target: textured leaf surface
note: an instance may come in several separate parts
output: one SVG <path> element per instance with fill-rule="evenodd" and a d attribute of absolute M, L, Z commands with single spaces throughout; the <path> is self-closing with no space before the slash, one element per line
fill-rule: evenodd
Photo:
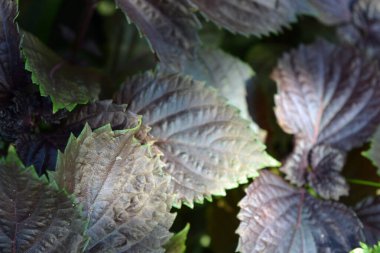
<path fill-rule="evenodd" d="M 175 215 L 170 213 L 172 198 L 166 193 L 170 177 L 163 175 L 162 170 L 163 165 L 158 155 L 150 145 L 143 145 L 133 136 L 140 128 L 114 132 L 109 125 L 98 129 L 93 132 L 87 124 L 78 138 L 71 137 L 63 155 L 59 155 L 55 177 L 58 183 L 69 192 L 75 194 L 82 205 L 85 214 L 89 220 L 87 233 L 90 239 L 86 252 L 164 252 L 162 246 L 170 237 L 169 229 L 172 224 Z"/>
<path fill-rule="evenodd" d="M 272 76 L 277 83 L 278 93 L 275 98 L 276 106 L 275 111 L 279 124 L 287 133 L 294 134 L 297 140 L 303 140 L 307 149 L 299 152 L 307 156 L 310 148 L 316 144 L 325 144 L 344 151 L 349 150 L 362 144 L 372 135 L 380 121 L 380 81 L 377 64 L 366 59 L 350 48 L 338 47 L 321 40 L 310 46 L 303 46 L 285 55 L 280 61 Z M 284 170 L 289 178 L 295 183 L 302 184 L 303 182 L 297 179 L 298 176 L 292 175 L 292 171 Z M 284 168 L 289 167 L 285 164 Z"/>
<path fill-rule="evenodd" d="M 293 0 L 272 1 L 254 0 L 191 0 L 192 3 L 208 18 L 218 25 L 226 28 L 233 32 L 237 32 L 245 34 L 266 35 L 270 33 L 280 31 L 285 26 L 287 26 L 291 23 L 296 21 L 296 6 Z"/>
<path fill-rule="evenodd" d="M 338 200 L 342 196 L 348 196 L 349 187 L 344 177 L 340 174 L 344 165 L 345 161 L 345 154 L 340 151 L 324 145 L 314 147 L 311 151 L 310 155 L 311 163 L 311 172 L 308 173 L 308 181 L 311 187 L 313 187 L 318 194 L 322 197 L 326 199 L 331 199 Z"/>
<path fill-rule="evenodd" d="M 225 195 L 225 189 L 235 188 L 239 183 L 247 182 L 247 177 L 257 176 L 257 170 L 264 167 L 278 165 L 276 161 L 265 153 L 265 147 L 250 128 L 248 122 L 241 119 L 237 110 L 227 105 L 225 99 L 219 96 L 217 92 L 206 87 L 202 83 L 177 75 L 162 75 L 156 76 L 145 74 L 134 78 L 127 81 L 115 98 L 118 103 L 129 104 L 129 110 L 143 116 L 143 123 L 153 128 L 150 134 L 157 139 L 156 144 L 164 154 L 163 158 L 167 165 L 166 169 L 173 178 L 171 191 L 177 194 L 177 206 L 184 202 L 190 206 L 194 205 L 192 201 L 202 202 L 204 197 L 210 197 L 210 195 Z"/>
<path fill-rule="evenodd" d="M 184 229 L 183 229 L 172 237 L 169 242 L 165 245 L 166 253 L 185 253 L 186 251 L 186 241 L 188 233 L 190 229 L 190 224 L 188 223 L 185 227 Z"/>
<path fill-rule="evenodd" d="M 372 161 L 373 165 L 374 165 L 378 168 L 377 172 L 380 176 L 380 128 L 378 128 L 373 136 L 371 140 L 371 144 L 370 149 L 363 153 L 363 155 Z"/>
<path fill-rule="evenodd" d="M 64 108 L 70 111 L 74 109 L 77 104 L 85 104 L 96 99 L 100 91 L 99 86 L 99 76 L 94 70 L 77 66 L 71 66 L 43 44 L 34 36 L 28 33 L 24 33 L 22 46 L 24 55 L 26 56 L 26 69 L 32 72 L 32 79 L 34 83 L 38 85 L 42 96 L 49 96 L 53 103 L 53 113 Z"/>
<path fill-rule="evenodd" d="M 241 210 L 238 216 L 241 222 L 237 231 L 240 236 L 238 251 L 244 253 L 265 252 L 269 253 L 274 252 L 310 253 L 325 252 L 345 253 L 357 246 L 362 239 L 362 225 L 353 212 L 342 204 L 315 199 L 309 195 L 303 190 L 296 189 L 290 186 L 279 177 L 267 172 L 261 172 L 260 177 L 253 182 L 246 191 L 247 195 L 239 204 Z"/>
<path fill-rule="evenodd" d="M 359 218 L 364 226 L 365 242 L 371 246 L 377 243 L 380 239 L 380 197 L 369 197 L 356 205 L 355 210 Z"/>
<path fill-rule="evenodd" d="M 0 161 L 0 244 L 1 252 L 80 252 L 82 240 L 82 236 L 84 232 L 85 220 L 81 218 L 80 211 L 74 206 L 72 201 L 63 191 L 59 190 L 52 184 L 48 184 L 46 179 L 39 179 L 33 172 L 34 170 L 30 168 L 24 168 L 16 158 L 14 150 L 10 150 L 7 159 Z"/>
<path fill-rule="evenodd" d="M 157 1 L 153 0 L 115 0 L 118 5 L 132 22 L 134 22 L 139 29 L 147 38 L 151 45 L 153 50 L 157 53 L 161 61 L 168 66 L 175 68 L 179 61 L 178 58 L 186 54 L 192 55 L 196 46 L 198 45 L 199 41 L 197 34 L 197 30 L 200 26 L 198 21 L 191 11 L 189 6 L 186 1 L 168 0 Z"/>
<path fill-rule="evenodd" d="M 298 0 L 300 1 L 309 2 L 309 10 L 305 11 L 317 18 L 323 23 L 330 25 L 334 25 L 350 21 L 351 17 L 351 13 L 350 6 L 353 1 L 351 0 L 306 0 L 308 1 L 302 0 Z"/>

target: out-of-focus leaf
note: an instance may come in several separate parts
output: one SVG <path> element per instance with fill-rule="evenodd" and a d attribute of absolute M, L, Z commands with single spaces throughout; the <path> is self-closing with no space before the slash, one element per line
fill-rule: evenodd
<path fill-rule="evenodd" d="M 318 145 L 312 149 L 310 153 L 311 167 L 307 177 L 310 186 L 314 188 L 317 193 L 322 197 L 326 199 L 331 199 L 338 200 L 342 196 L 348 196 L 349 187 L 344 177 L 340 174 L 344 165 L 345 159 L 345 154 L 339 150 L 323 145 Z"/>
<path fill-rule="evenodd" d="M 85 216 L 89 219 L 87 234 L 91 238 L 85 252 L 164 252 L 162 247 L 170 238 L 169 229 L 176 215 L 170 213 L 172 198 L 167 192 L 170 177 L 162 173 L 163 164 L 160 160 L 160 154 L 156 153 L 150 144 L 142 145 L 134 136 L 139 129 L 138 125 L 133 129 L 118 131 L 112 131 L 110 125 L 92 131 L 90 127 L 86 125 L 79 137 L 71 137 L 64 153 L 59 155 L 56 172 L 52 175 L 61 187 L 74 194 L 82 205 Z"/>
<path fill-rule="evenodd" d="M 218 25 L 226 28 L 233 32 L 236 32 L 244 34 L 267 35 L 272 32 L 278 32 L 285 26 L 289 26 L 289 24 L 296 21 L 296 6 L 293 0 L 270 1 L 256 0 L 190 0 L 206 17 L 214 22 Z"/>
<path fill-rule="evenodd" d="M 246 196 L 239 204 L 241 210 L 238 217 L 241 222 L 237 232 L 240 236 L 238 251 L 244 253 L 265 252 L 269 253 L 279 252 L 306 253 L 328 252 L 345 253 L 356 247 L 363 238 L 362 231 L 362 225 L 354 213 L 348 208 L 341 204 L 334 202 L 315 199 L 309 195 L 302 189 L 296 189 L 290 186 L 279 177 L 271 173 L 265 171 L 248 187 Z"/>
<path fill-rule="evenodd" d="M 185 253 L 186 251 L 186 241 L 188 233 L 190 229 L 190 224 L 188 223 L 182 230 L 173 236 L 165 246 L 166 252 L 167 253 Z"/>
<path fill-rule="evenodd" d="M 357 215 L 363 224 L 364 226 L 365 242 L 369 245 L 373 245 L 380 241 L 380 197 L 370 197 L 360 202 L 356 205 L 354 210 L 356 211 Z"/>
<path fill-rule="evenodd" d="M 363 155 L 372 161 L 373 165 L 377 167 L 378 168 L 377 173 L 378 174 L 380 175 L 380 128 L 378 128 L 373 136 L 371 140 L 371 144 L 370 149 L 362 153 Z"/>
<path fill-rule="evenodd" d="M 367 53 L 366 54 L 370 57 L 378 60 L 380 56 L 380 45 L 379 47 L 380 39 L 380 2 L 376 0 L 357 0 L 354 5 L 353 10 L 352 18 L 351 22 L 345 24 L 339 27 L 338 31 L 338 35 L 340 39 L 344 42 L 354 46 Z"/>
<path fill-rule="evenodd" d="M 176 68 L 181 61 L 178 59 L 184 56 L 191 56 L 194 52 L 195 48 L 199 43 L 197 31 L 200 25 L 186 1 L 168 0 L 157 1 L 151 0 L 116 0 L 117 4 L 132 22 L 134 22 L 139 29 L 147 38 L 153 49 L 157 54 L 161 62 L 170 68 Z"/>
<path fill-rule="evenodd" d="M 351 17 L 351 13 L 350 6 L 353 1 L 351 0 L 299 0 L 299 2 L 308 2 L 308 7 L 305 11 L 305 13 L 314 16 L 319 19 L 322 23 L 330 25 L 335 25 L 349 21 L 350 21 Z M 303 9 L 300 9 L 301 14 Z"/>
<path fill-rule="evenodd" d="M 70 65 L 43 44 L 34 36 L 28 33 L 24 33 L 23 41 L 22 44 L 23 52 L 26 58 L 26 69 L 32 72 L 32 79 L 35 84 L 39 86 L 41 96 L 49 96 L 53 103 L 53 112 L 56 112 L 60 109 L 64 108 L 70 111 L 74 109 L 77 104 L 85 104 L 91 101 L 96 100 L 100 91 L 99 86 L 99 74 L 93 69 Z"/>
<path fill-rule="evenodd" d="M 0 160 L 0 214 L 1 218 L 0 223 L 0 247 L 2 252 L 80 252 L 81 250 L 84 231 L 86 220 L 81 217 L 79 208 L 74 204 L 72 199 L 59 189 L 52 183 L 48 183 L 46 177 L 38 178 L 33 169 L 24 167 L 18 159 L 14 149 L 10 149 L 8 156 L 5 160 Z"/>
<path fill-rule="evenodd" d="M 207 88 L 201 83 L 179 75 L 153 75 L 148 73 L 127 80 L 121 91 L 115 95 L 115 102 L 129 105 L 128 109 L 143 116 L 143 123 L 153 128 L 150 134 L 157 139 L 156 144 L 164 154 L 163 159 L 167 164 L 166 170 L 173 178 L 170 190 L 177 195 L 176 205 L 180 206 L 182 201 L 192 207 L 194 202 L 203 202 L 204 197 L 208 198 L 212 195 L 225 195 L 225 189 L 235 188 L 239 183 L 247 182 L 247 177 L 256 176 L 258 169 L 268 166 L 275 166 L 279 164 L 265 152 L 265 146 L 257 139 L 257 135 L 250 129 L 248 121 L 241 119 L 237 110 L 226 104 L 226 100 L 218 95 L 215 90 Z"/>
<path fill-rule="evenodd" d="M 360 244 L 360 248 L 357 248 L 349 252 L 352 253 L 380 253 L 380 242 L 377 243 L 377 245 L 375 245 L 372 247 L 370 247 L 364 243 L 361 242 Z"/>
<path fill-rule="evenodd" d="M 297 140 L 302 139 L 307 143 L 306 148 L 310 148 L 317 144 L 325 144 L 341 150 L 347 151 L 362 144 L 372 135 L 380 121 L 380 78 L 377 64 L 363 56 L 351 48 L 339 47 L 319 39 L 315 44 L 304 46 L 285 55 L 280 61 L 272 76 L 277 83 L 278 93 L 275 98 L 276 107 L 275 111 L 279 124 L 287 133 L 294 134 Z M 288 170 L 284 170 L 291 181 L 298 184 L 304 183 Z M 304 150 L 303 154 L 307 155 L 310 150 Z"/>

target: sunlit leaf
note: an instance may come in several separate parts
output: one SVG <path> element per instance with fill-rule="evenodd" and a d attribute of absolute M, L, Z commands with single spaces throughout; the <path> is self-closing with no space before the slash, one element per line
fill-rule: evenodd
<path fill-rule="evenodd" d="M 53 183 L 49 184 L 45 178 L 39 178 L 34 172 L 33 168 L 24 168 L 16 156 L 14 149 L 10 149 L 8 157 L 0 162 L 0 247 L 2 252 L 80 252 L 81 250 L 85 224 L 85 220 L 81 217 L 79 208 L 75 206 L 73 200 L 62 191 L 57 188 Z"/>
<path fill-rule="evenodd" d="M 241 210 L 238 217 L 241 222 L 237 232 L 240 236 L 238 251 L 245 253 L 264 252 L 268 253 L 275 252 L 309 253 L 326 252 L 345 253 L 358 246 L 359 241 L 363 239 L 362 234 L 362 225 L 354 213 L 348 208 L 341 204 L 334 202 L 315 199 L 306 193 L 305 190 L 293 188 L 279 177 L 266 171 L 261 173 L 260 177 L 251 184 L 246 191 L 247 195 L 239 204 Z"/>
<path fill-rule="evenodd" d="M 306 149 L 302 153 L 307 156 L 310 148 L 317 144 L 326 144 L 343 151 L 347 151 L 362 144 L 372 135 L 380 121 L 380 78 L 377 64 L 369 60 L 351 48 L 339 47 L 319 39 L 315 44 L 308 46 L 303 46 L 283 56 L 272 75 L 273 79 L 277 82 L 278 92 L 275 98 L 276 107 L 275 111 L 278 122 L 285 132 L 294 134 L 297 140 L 304 140 Z M 297 180 L 297 176 L 292 175 L 292 171 L 285 170 L 294 183 L 303 184 L 302 180 Z"/>
<path fill-rule="evenodd" d="M 156 52 L 161 62 L 169 67 L 173 67 L 180 62 L 178 59 L 183 55 L 192 55 L 199 42 L 197 31 L 200 25 L 186 1 L 168 0 L 157 1 L 151 0 L 116 0 L 117 4 L 132 22 L 138 27 L 142 34 L 146 36 L 151 45 L 152 49 Z"/>
<path fill-rule="evenodd" d="M 250 129 L 248 122 L 240 118 L 238 111 L 234 108 L 227 105 L 225 99 L 219 96 L 215 90 L 207 88 L 201 83 L 179 75 L 153 75 L 148 73 L 133 78 L 127 81 L 115 98 L 116 102 L 129 105 L 129 110 L 143 116 L 143 123 L 153 128 L 150 134 L 157 139 L 156 144 L 164 154 L 163 159 L 167 164 L 166 170 L 173 178 L 171 190 L 177 195 L 176 205 L 179 206 L 183 202 L 190 206 L 195 202 L 203 202 L 204 197 L 209 197 L 213 195 L 225 195 L 225 190 L 237 187 L 238 183 L 246 182 L 248 177 L 256 176 L 258 169 L 268 166 L 275 166 L 279 164 L 265 152 L 265 146 L 257 139 L 257 135 Z"/>
<path fill-rule="evenodd" d="M 347 196 L 348 194 L 349 187 L 344 177 L 340 174 L 344 165 L 345 159 L 345 154 L 338 150 L 324 145 L 320 145 L 313 148 L 310 153 L 311 167 L 307 177 L 308 182 L 315 190 L 320 196 L 326 199 L 331 199 L 338 200 L 342 196 Z"/>
<path fill-rule="evenodd" d="M 185 253 L 186 251 L 186 241 L 188 233 L 190 229 L 190 224 L 187 224 L 183 229 L 172 237 L 169 242 L 165 245 L 166 253 Z"/>
<path fill-rule="evenodd" d="M 79 138 L 71 137 L 64 153 L 59 155 L 56 172 L 53 176 L 61 186 L 69 192 L 74 194 L 82 205 L 85 216 L 89 219 L 87 234 L 90 238 L 86 252 L 164 252 L 162 247 L 170 238 L 169 229 L 174 219 L 175 215 L 170 212 L 172 197 L 166 193 L 170 178 L 162 173 L 163 164 L 160 160 L 160 156 L 150 144 L 143 145 L 133 136 L 140 128 L 131 129 L 113 132 L 109 124 L 94 131 L 87 124 L 79 136 Z"/>
<path fill-rule="evenodd" d="M 380 197 L 370 197 L 360 202 L 355 206 L 355 210 L 359 218 L 364 226 L 365 242 L 371 246 L 376 244 L 380 239 Z"/>
<path fill-rule="evenodd" d="M 78 66 L 74 66 L 70 65 L 48 48 L 34 36 L 28 33 L 24 33 L 23 41 L 22 44 L 23 52 L 26 58 L 26 69 L 32 72 L 32 79 L 34 83 L 38 85 L 42 96 L 49 96 L 53 103 L 53 113 L 64 108 L 70 111 L 74 109 L 77 104 L 85 104 L 91 101 L 96 100 L 100 91 L 99 86 L 99 76 L 95 70 Z"/>

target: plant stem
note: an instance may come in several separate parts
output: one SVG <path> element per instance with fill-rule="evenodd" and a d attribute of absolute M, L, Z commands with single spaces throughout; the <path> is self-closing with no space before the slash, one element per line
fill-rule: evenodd
<path fill-rule="evenodd" d="M 359 185 L 363 185 L 368 186 L 380 188 L 380 183 L 371 181 L 356 179 L 348 179 L 347 181 L 350 183 Z"/>

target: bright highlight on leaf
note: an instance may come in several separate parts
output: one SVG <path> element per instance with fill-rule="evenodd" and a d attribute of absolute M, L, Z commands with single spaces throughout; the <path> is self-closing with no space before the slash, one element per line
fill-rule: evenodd
<path fill-rule="evenodd" d="M 39 86 L 41 96 L 48 96 L 52 99 L 54 113 L 61 109 L 73 110 L 77 104 L 86 104 L 97 99 L 100 91 L 99 85 L 100 81 L 98 73 L 93 69 L 76 66 L 72 66 L 67 63 L 52 51 L 48 48 L 33 35 L 25 32 L 23 38 L 22 46 L 24 54 L 26 58 L 26 63 L 25 68 L 32 73 L 32 79 L 35 84 Z"/>
<path fill-rule="evenodd" d="M 171 184 L 171 192 L 177 194 L 176 205 L 180 206 L 182 201 L 191 207 L 194 202 L 203 202 L 204 197 L 209 198 L 213 195 L 225 195 L 225 189 L 235 188 L 240 183 L 247 182 L 247 178 L 256 176 L 258 169 L 270 166 L 275 166 L 279 164 L 265 152 L 265 146 L 258 140 L 256 135 L 249 126 L 249 122 L 241 119 L 237 110 L 226 104 L 226 100 L 218 95 L 216 91 L 206 87 L 201 83 L 179 75 L 161 75 L 155 76 L 148 73 L 126 81 L 120 92 L 116 94 L 115 99 L 116 103 L 129 104 L 128 109 L 143 116 L 143 123 L 152 128 L 151 135 L 157 139 L 156 144 L 164 154 L 163 159 L 168 166 L 164 170 L 173 177 Z"/>
<path fill-rule="evenodd" d="M 1 252 L 80 252 L 83 246 L 82 243 L 86 221 L 81 216 L 79 208 L 74 204 L 72 198 L 68 196 L 53 183 L 48 183 L 46 177 L 40 178 L 34 173 L 34 168 L 25 168 L 18 159 L 14 149 L 10 149 L 7 158 L 0 161 L 0 246 Z"/>
<path fill-rule="evenodd" d="M 64 153 L 59 155 L 56 173 L 52 175 L 60 186 L 69 192 L 74 194 L 83 207 L 83 212 L 89 220 L 87 234 L 90 238 L 85 252 L 164 252 L 162 247 L 170 238 L 169 230 L 175 217 L 170 211 L 172 200 L 171 194 L 167 194 L 170 177 L 163 174 L 163 164 L 160 159 L 160 154 L 149 144 L 143 145 L 134 136 L 138 131 L 140 127 L 119 131 L 112 131 L 110 125 L 92 131 L 90 127 L 86 125 L 79 137 L 71 137 Z"/>
<path fill-rule="evenodd" d="M 245 190 L 247 194 L 239 204 L 241 210 L 238 217 L 241 222 L 237 231 L 240 237 L 239 242 L 238 251 L 244 253 L 267 252 L 265 253 L 286 252 L 308 253 L 327 252 L 346 253 L 358 245 L 359 241 L 363 240 L 362 233 L 362 225 L 353 212 L 348 208 L 341 204 L 334 202 L 315 199 L 308 194 L 302 189 L 297 189 L 290 186 L 279 177 L 269 172 L 265 171 Z"/>

